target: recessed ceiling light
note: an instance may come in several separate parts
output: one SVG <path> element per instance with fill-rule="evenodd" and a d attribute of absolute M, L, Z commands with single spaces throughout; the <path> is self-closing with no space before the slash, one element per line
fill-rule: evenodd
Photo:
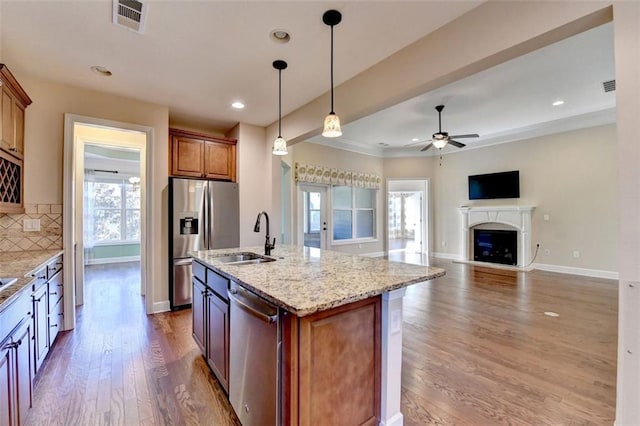
<path fill-rule="evenodd" d="M 280 43 L 287 43 L 290 41 L 291 37 L 288 31 L 287 31 L 283 29 L 275 29 L 270 32 L 270 38 L 274 41 Z"/>
<path fill-rule="evenodd" d="M 245 104 L 241 102 L 237 101 L 231 104 L 232 107 L 236 109 L 241 109 L 245 108 Z"/>
<path fill-rule="evenodd" d="M 414 138 L 413 137 L 412 142 L 418 142 L 419 140 L 419 138 Z"/>
<path fill-rule="evenodd" d="M 554 102 L 553 101 L 552 106 L 559 106 L 564 104 L 564 101 L 562 100 L 558 100 Z"/>
<path fill-rule="evenodd" d="M 107 77 L 112 75 L 112 73 L 110 70 L 103 66 L 91 66 L 90 68 L 92 72 Z"/>

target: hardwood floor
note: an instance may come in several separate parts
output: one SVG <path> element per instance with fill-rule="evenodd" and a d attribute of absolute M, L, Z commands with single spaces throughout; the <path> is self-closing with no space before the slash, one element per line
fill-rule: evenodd
<path fill-rule="evenodd" d="M 128 263 L 108 266 L 98 265 L 86 268 L 85 305 L 78 308 L 77 329 L 60 334 L 35 385 L 33 407 L 27 419 L 28 425 L 139 425 L 189 424 L 235 425 L 239 423 L 221 388 L 211 374 L 191 336 L 191 311 L 187 310 L 148 316 L 144 315 L 144 300 L 139 294 L 139 264 Z"/>
<path fill-rule="evenodd" d="M 445 277 L 408 288 L 404 303 L 404 347 L 402 405 L 405 425 L 590 424 L 613 424 L 615 412 L 617 321 L 617 282 L 537 271 L 525 273 L 440 261 L 431 262 L 448 270 Z M 135 264 L 123 264 L 110 273 L 103 267 L 91 267 L 87 275 L 86 305 L 78 309 L 78 327 L 73 331 L 60 333 L 35 387 L 34 404 L 27 421 L 31 425 L 54 424 L 187 424 L 232 425 L 238 422 L 220 387 L 210 372 L 191 337 L 190 310 L 146 316 L 142 299 L 137 293 L 139 281 Z M 558 312 L 558 317 L 545 316 L 544 312 Z"/>

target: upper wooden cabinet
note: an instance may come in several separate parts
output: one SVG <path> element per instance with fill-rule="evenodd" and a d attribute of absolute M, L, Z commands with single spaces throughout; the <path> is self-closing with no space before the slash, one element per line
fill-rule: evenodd
<path fill-rule="evenodd" d="M 24 175 L 23 165 L 24 145 L 25 109 L 32 101 L 5 65 L 0 63 L 0 213 L 24 213 L 23 189 Z"/>
<path fill-rule="evenodd" d="M 205 135 L 177 129 L 169 129 L 171 146 L 170 155 L 171 176 L 197 177 L 209 179 L 236 181 L 236 140 Z"/>
<path fill-rule="evenodd" d="M 5 150 L 10 152 L 15 156 L 22 159 L 24 152 L 24 138 L 25 110 L 32 102 L 27 94 L 4 64 L 0 64 L 0 85 L 2 89 L 1 106 L 0 147 Z"/>

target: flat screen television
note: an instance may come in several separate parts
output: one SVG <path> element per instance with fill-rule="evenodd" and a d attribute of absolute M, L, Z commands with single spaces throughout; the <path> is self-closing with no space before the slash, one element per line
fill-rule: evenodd
<path fill-rule="evenodd" d="M 469 200 L 490 199 L 520 198 L 519 177 L 519 171 L 510 171 L 506 172 L 494 173 L 487 174 L 468 176 L 469 196 Z"/>

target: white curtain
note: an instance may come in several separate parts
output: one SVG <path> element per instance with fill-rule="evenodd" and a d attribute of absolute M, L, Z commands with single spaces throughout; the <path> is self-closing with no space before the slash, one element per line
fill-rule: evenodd
<path fill-rule="evenodd" d="M 83 238 L 85 265 L 93 256 L 93 249 L 95 244 L 94 227 L 95 195 L 95 173 L 91 171 L 85 172 L 83 199 Z"/>

